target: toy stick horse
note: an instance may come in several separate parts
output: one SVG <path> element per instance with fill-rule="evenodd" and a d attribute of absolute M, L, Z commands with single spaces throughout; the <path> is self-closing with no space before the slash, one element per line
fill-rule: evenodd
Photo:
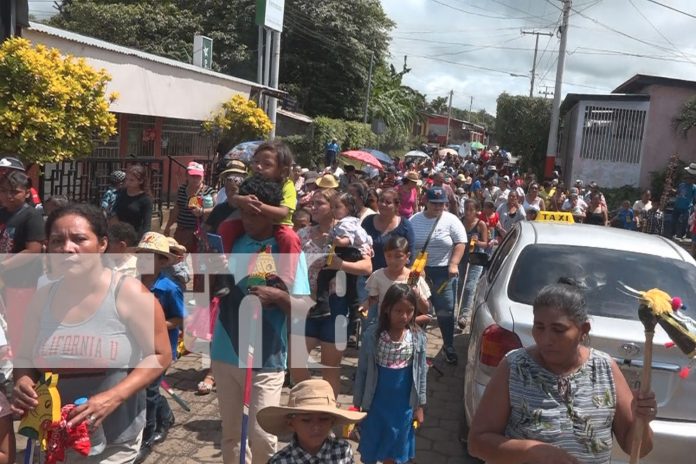
<path fill-rule="evenodd" d="M 59 393 L 57 389 L 58 375 L 48 372 L 39 380 L 35 389 L 38 403 L 37 407 L 27 412 L 22 418 L 19 426 L 18 433 L 27 437 L 27 446 L 25 452 L 25 463 L 32 462 L 34 454 L 38 446 L 39 451 L 46 450 L 46 433 L 51 424 L 60 420 L 61 414 L 61 401 Z"/>
<path fill-rule="evenodd" d="M 653 341 L 655 326 L 659 323 L 674 343 L 690 358 L 696 357 L 696 321 L 676 312 L 681 306 L 681 300 L 671 297 L 664 291 L 655 288 L 646 292 L 638 291 L 624 285 L 625 288 L 639 297 L 640 304 L 639 309 L 639 318 L 644 326 L 646 340 L 645 344 L 643 369 L 641 377 L 641 394 L 649 393 L 651 384 Z M 643 434 L 645 427 L 645 422 L 644 418 L 638 418 L 633 439 L 630 460 L 630 464 L 638 464 Z"/>

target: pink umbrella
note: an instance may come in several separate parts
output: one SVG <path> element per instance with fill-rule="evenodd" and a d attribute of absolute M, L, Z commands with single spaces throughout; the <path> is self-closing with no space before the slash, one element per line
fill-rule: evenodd
<path fill-rule="evenodd" d="M 355 165 L 356 163 L 369 165 L 379 170 L 383 169 L 382 165 L 377 158 L 368 152 L 359 150 L 348 150 L 350 151 L 341 152 L 339 156 L 344 158 L 344 162 Z"/>

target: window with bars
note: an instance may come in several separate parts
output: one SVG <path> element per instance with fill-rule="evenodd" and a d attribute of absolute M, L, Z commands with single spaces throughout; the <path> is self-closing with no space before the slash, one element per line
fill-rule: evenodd
<path fill-rule="evenodd" d="M 201 122 L 191 120 L 165 119 L 163 124 L 162 135 L 162 154 L 165 156 L 206 156 L 215 154 L 216 145 L 213 135 L 207 133 L 202 129 Z"/>
<path fill-rule="evenodd" d="M 593 160 L 636 164 L 640 163 L 640 159 L 647 108 L 641 109 L 617 107 L 587 105 L 585 109 L 582 128 L 582 140 L 580 154 L 580 158 Z"/>
<path fill-rule="evenodd" d="M 156 133 L 155 128 L 155 118 L 150 116 L 130 115 L 128 119 L 128 147 L 127 154 L 137 157 L 154 157 L 154 150 Z"/>

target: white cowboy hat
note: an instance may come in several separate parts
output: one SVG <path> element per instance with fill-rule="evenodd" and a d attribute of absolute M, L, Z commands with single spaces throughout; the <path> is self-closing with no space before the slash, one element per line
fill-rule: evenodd
<path fill-rule="evenodd" d="M 686 172 L 690 173 L 688 174 L 696 175 L 696 163 L 690 163 L 689 166 L 688 166 L 684 168 Z"/>
<path fill-rule="evenodd" d="M 341 409 L 337 407 L 333 390 L 329 383 L 321 379 L 308 379 L 295 385 L 290 392 L 287 406 L 269 406 L 258 411 L 256 418 L 259 425 L 267 432 L 274 435 L 285 435 L 292 432 L 288 424 L 288 416 L 293 414 L 314 413 L 326 413 L 335 417 L 337 425 L 356 423 L 360 421 L 365 417 L 366 413 Z"/>

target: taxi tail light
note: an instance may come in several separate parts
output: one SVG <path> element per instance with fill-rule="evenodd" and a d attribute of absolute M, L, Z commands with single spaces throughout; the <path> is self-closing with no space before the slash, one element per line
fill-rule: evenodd
<path fill-rule="evenodd" d="M 487 366 L 496 367 L 502 360 L 509 351 L 522 347 L 522 343 L 516 334 L 497 325 L 494 324 L 483 330 L 480 353 L 480 362 Z"/>

